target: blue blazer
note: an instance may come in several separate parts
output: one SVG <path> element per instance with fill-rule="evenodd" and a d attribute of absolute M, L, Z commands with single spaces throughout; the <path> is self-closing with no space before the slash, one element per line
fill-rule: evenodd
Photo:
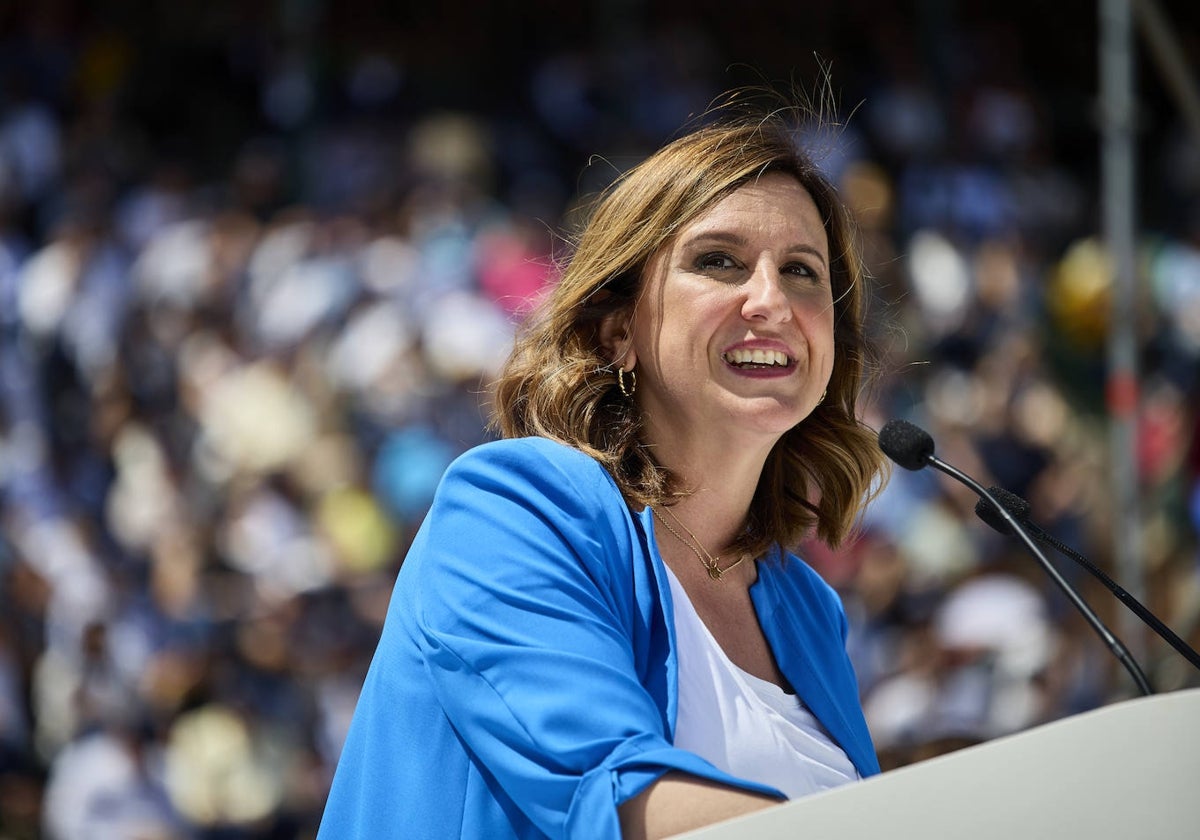
<path fill-rule="evenodd" d="M 596 461 L 576 450 L 542 438 L 487 443 L 461 456 L 448 470 L 398 576 L 386 621 L 331 787 L 318 838 L 621 838 L 616 807 L 671 769 L 780 797 L 775 789 L 731 776 L 672 744 L 677 696 L 672 605 L 663 562 L 656 549 L 650 510 L 632 513 L 610 475 Z M 776 554 L 760 564 L 751 594 L 762 626 L 784 675 L 864 776 L 879 772 L 845 647 L 847 623 L 838 595 L 799 558 Z"/>

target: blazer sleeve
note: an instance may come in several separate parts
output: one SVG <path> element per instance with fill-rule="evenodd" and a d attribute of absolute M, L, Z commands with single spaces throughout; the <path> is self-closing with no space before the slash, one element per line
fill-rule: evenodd
<path fill-rule="evenodd" d="M 775 792 L 728 776 L 693 754 L 672 747 L 661 708 L 639 680 L 634 637 L 642 620 L 632 579 L 638 532 L 610 476 L 588 456 L 545 441 L 508 441 L 479 448 L 460 458 L 446 474 L 428 518 L 417 567 L 401 571 L 414 574 L 416 595 L 412 631 L 422 652 L 428 674 L 445 714 L 473 757 L 538 828 L 549 836 L 620 837 L 616 808 L 671 768 L 769 793 Z"/>

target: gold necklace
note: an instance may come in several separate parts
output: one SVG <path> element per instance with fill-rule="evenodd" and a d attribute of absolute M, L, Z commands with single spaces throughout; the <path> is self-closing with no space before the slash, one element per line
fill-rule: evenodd
<path fill-rule="evenodd" d="M 723 570 L 719 566 L 719 556 L 715 557 L 709 553 L 695 536 L 669 508 L 664 508 L 671 517 L 693 539 L 690 543 L 681 536 L 661 514 L 656 508 L 651 507 L 652 512 L 657 516 L 659 520 L 676 539 L 693 551 L 704 567 L 710 579 L 717 581 L 721 580 L 723 575 L 741 563 L 746 557 L 745 553 Z"/>

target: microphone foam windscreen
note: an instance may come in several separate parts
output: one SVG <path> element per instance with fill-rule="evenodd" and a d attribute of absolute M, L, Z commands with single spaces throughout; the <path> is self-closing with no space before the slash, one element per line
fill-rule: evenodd
<path fill-rule="evenodd" d="M 1028 519 L 1030 507 L 1027 501 L 1021 497 L 1001 487 L 993 486 L 987 490 L 997 502 L 1017 521 L 1023 523 Z M 981 498 L 976 502 L 975 513 L 980 519 L 995 530 L 1003 534 L 1012 534 L 1012 529 L 997 510 L 985 499 Z"/>
<path fill-rule="evenodd" d="M 892 420 L 885 424 L 878 437 L 878 442 L 881 449 L 890 459 L 905 469 L 917 471 L 925 467 L 935 448 L 933 439 L 926 431 L 904 420 Z"/>

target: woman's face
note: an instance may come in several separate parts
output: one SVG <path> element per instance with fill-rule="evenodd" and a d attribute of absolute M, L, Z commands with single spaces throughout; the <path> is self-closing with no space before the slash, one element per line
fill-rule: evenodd
<path fill-rule="evenodd" d="M 827 236 L 819 213 L 809 193 L 791 176 L 774 172 L 731 193 L 685 227 L 648 263 L 641 293 L 623 340 L 612 345 L 616 363 L 626 369 L 636 363 L 638 377 L 636 395 L 651 443 L 715 440 L 723 445 L 750 435 L 767 447 L 812 412 L 827 385 L 834 362 L 834 318 Z"/>

